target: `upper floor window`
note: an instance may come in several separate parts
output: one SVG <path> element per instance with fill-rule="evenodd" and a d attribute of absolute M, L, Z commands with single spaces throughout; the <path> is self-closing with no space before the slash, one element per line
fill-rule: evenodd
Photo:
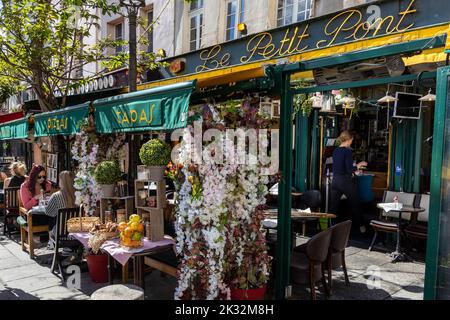
<path fill-rule="evenodd" d="M 190 19 L 190 51 L 194 51 L 200 49 L 201 45 L 203 26 L 203 0 L 198 0 L 190 3 L 190 11 L 189 15 Z"/>
<path fill-rule="evenodd" d="M 309 19 L 311 15 L 312 9 L 312 4 L 313 0 L 278 0 L 277 22 L 277 26 L 287 25 L 292 23 L 299 22 Z"/>
<path fill-rule="evenodd" d="M 225 34 L 226 41 L 235 39 L 239 37 L 239 33 L 237 29 L 237 25 L 244 22 L 245 0 L 229 0 L 227 4 L 226 31 L 226 36 Z"/>
<path fill-rule="evenodd" d="M 203 8 L 203 0 L 195 0 L 190 3 L 190 11 L 193 11 Z"/>
<path fill-rule="evenodd" d="M 119 23 L 114 26 L 114 40 L 117 41 L 123 40 L 123 23 Z M 123 51 L 123 46 L 121 45 L 115 47 L 116 54 L 117 54 Z"/>

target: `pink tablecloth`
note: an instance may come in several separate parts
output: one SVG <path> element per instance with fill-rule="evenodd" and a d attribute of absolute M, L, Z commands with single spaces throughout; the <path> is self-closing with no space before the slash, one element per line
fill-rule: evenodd
<path fill-rule="evenodd" d="M 170 245 L 172 245 L 176 242 L 170 237 L 166 236 L 164 240 L 158 241 L 150 241 L 144 238 L 143 243 L 143 247 L 139 248 L 130 249 L 120 246 L 119 239 L 108 240 L 101 246 L 101 250 L 106 251 L 110 255 L 122 265 L 125 265 L 128 261 L 133 255 L 133 254 L 160 247 Z M 70 233 L 69 235 L 81 242 L 85 248 L 89 248 L 88 242 L 90 234 L 88 233 Z"/>

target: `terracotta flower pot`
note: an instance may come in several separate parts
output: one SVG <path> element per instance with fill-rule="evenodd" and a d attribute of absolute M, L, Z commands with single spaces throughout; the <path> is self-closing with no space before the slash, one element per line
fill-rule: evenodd
<path fill-rule="evenodd" d="M 231 288 L 231 300 L 264 300 L 264 298 L 266 291 L 267 287 L 266 285 L 262 286 L 262 287 L 254 289 L 245 289 Z"/>
<path fill-rule="evenodd" d="M 108 282 L 108 258 L 107 254 L 100 254 L 96 255 L 89 255 L 86 257 L 90 276 L 93 282 L 98 283 L 104 283 Z"/>

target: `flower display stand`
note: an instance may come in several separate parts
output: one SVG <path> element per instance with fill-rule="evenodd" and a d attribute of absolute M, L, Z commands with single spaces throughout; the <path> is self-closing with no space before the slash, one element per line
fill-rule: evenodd
<path fill-rule="evenodd" d="M 164 210 L 167 206 L 166 191 L 166 183 L 164 179 L 159 181 L 145 180 L 141 180 L 135 180 L 135 200 L 137 213 L 144 220 L 150 219 L 150 228 L 151 230 L 150 237 L 152 241 L 159 241 L 164 239 Z M 148 200 L 150 197 L 150 187 L 152 182 L 156 183 L 156 194 L 155 198 L 156 202 L 154 207 L 149 205 Z"/>

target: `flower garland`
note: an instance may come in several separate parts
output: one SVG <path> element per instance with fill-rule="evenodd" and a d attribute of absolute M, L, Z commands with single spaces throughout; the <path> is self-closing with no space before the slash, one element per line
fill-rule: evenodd
<path fill-rule="evenodd" d="M 102 195 L 101 189 L 96 182 L 93 175 L 95 167 L 98 162 L 97 156 L 98 156 L 99 147 L 96 136 L 94 134 L 90 134 L 86 125 L 81 127 L 80 132 L 76 134 L 76 138 L 71 150 L 73 160 L 78 162 L 77 170 L 74 181 L 74 186 L 76 190 L 75 195 L 76 199 L 75 200 L 76 205 L 82 205 L 90 216 L 94 214 L 97 206 L 97 201 L 99 201 Z"/>
<path fill-rule="evenodd" d="M 211 149 L 205 148 L 202 165 L 192 165 L 192 155 L 193 145 L 190 138 L 193 130 L 190 125 L 185 131 L 185 136 L 181 143 L 178 164 L 169 165 L 166 175 L 174 180 L 177 191 L 176 206 L 177 217 L 175 227 L 177 238 L 176 251 L 182 257 L 178 272 L 178 286 L 175 293 L 175 299 L 230 299 L 230 286 L 242 288 L 257 287 L 266 283 L 269 275 L 270 258 L 267 254 L 264 230 L 262 226 L 263 215 L 260 208 L 265 202 L 267 191 L 268 176 L 262 176 L 259 165 L 237 165 L 235 161 L 228 161 L 224 164 L 218 165 L 211 161 L 214 155 Z M 257 108 L 247 100 L 243 100 L 242 108 L 226 107 L 218 111 L 212 106 L 202 106 L 203 126 L 207 129 L 211 128 L 224 129 L 226 124 L 234 126 L 243 126 L 247 128 L 261 128 L 265 122 L 257 117 Z M 230 143 L 225 140 L 224 145 Z"/>

